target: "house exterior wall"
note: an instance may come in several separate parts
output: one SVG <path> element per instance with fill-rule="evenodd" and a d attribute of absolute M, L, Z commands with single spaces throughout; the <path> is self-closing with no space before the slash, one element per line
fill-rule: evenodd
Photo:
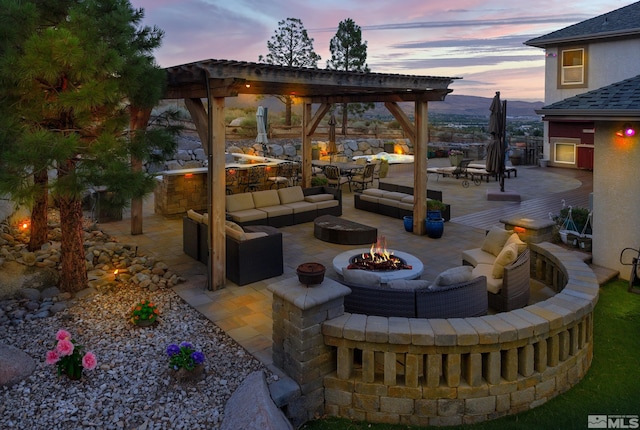
<path fill-rule="evenodd" d="M 621 138 L 614 133 L 622 127 L 623 122 L 596 122 L 594 169 L 599 175 L 594 175 L 593 192 L 595 196 L 593 206 L 593 240 L 592 255 L 594 264 L 620 271 L 620 278 L 629 279 L 631 267 L 620 264 L 619 257 L 623 248 L 628 247 L 636 249 L 640 248 L 640 229 L 638 225 L 638 215 L 640 211 L 640 199 L 637 194 L 640 189 L 640 175 L 637 170 L 640 163 L 640 132 L 633 137 Z"/>
<path fill-rule="evenodd" d="M 605 42 L 577 44 L 568 45 L 568 47 L 587 46 L 587 87 L 568 89 L 558 87 L 558 66 L 560 49 L 556 47 L 546 49 L 545 74 L 545 101 L 546 105 L 580 94 L 612 84 L 640 74 L 640 42 L 637 38 L 630 40 L 616 40 Z"/>

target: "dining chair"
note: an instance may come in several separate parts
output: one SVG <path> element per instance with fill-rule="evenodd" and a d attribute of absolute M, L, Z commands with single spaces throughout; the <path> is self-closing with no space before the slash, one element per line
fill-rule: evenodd
<path fill-rule="evenodd" d="M 356 189 L 364 190 L 370 183 L 372 186 L 374 179 L 374 174 L 375 164 L 371 163 L 365 165 L 361 173 L 352 176 L 350 182 L 350 187 L 352 183 L 356 184 Z"/>
<path fill-rule="evenodd" d="M 278 189 L 282 186 L 283 187 L 287 187 L 291 185 L 290 181 L 291 175 L 292 163 L 286 162 L 271 168 L 271 170 L 275 170 L 275 175 L 267 177 L 267 185 L 269 185 L 269 188 L 274 188 Z"/>
<path fill-rule="evenodd" d="M 340 168 L 334 165 L 328 165 L 324 167 L 324 174 L 328 181 L 329 186 L 336 188 L 341 188 L 343 184 L 348 183 L 351 190 L 349 178 L 340 174 Z"/>
<path fill-rule="evenodd" d="M 238 170 L 233 167 L 225 167 L 225 190 L 227 195 L 233 194 L 234 190 L 238 185 Z"/>
<path fill-rule="evenodd" d="M 244 191 L 257 191 L 264 188 L 266 176 L 265 173 L 265 165 L 256 165 L 249 168 L 243 178 Z"/>

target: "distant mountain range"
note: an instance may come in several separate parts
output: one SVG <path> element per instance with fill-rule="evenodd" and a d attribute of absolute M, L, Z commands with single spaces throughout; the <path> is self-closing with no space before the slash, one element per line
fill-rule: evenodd
<path fill-rule="evenodd" d="M 459 115 L 464 116 L 487 117 L 491 114 L 489 110 L 493 98 L 459 95 L 448 95 L 444 101 L 438 101 L 429 103 L 429 113 L 447 115 Z M 260 100 L 256 100 L 255 96 L 247 95 L 241 95 L 238 97 L 230 97 L 226 99 L 226 106 L 236 108 L 254 107 L 260 105 L 269 109 L 270 112 L 280 112 L 284 110 L 284 104 L 274 97 L 266 97 Z M 507 113 L 508 117 L 538 117 L 534 111 L 544 106 L 544 102 L 529 102 L 513 100 L 507 100 Z M 377 103 L 375 109 L 367 112 L 366 116 L 379 117 L 390 117 L 391 115 L 382 103 Z M 399 103 L 400 107 L 409 115 L 413 114 L 413 103 Z"/>

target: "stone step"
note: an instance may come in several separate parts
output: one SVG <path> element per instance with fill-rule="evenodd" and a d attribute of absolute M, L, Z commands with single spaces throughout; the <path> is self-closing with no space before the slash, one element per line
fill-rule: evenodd
<path fill-rule="evenodd" d="M 619 271 L 592 264 L 588 265 L 593 271 L 597 278 L 599 286 L 601 286 L 610 281 L 617 278 L 619 275 Z"/>

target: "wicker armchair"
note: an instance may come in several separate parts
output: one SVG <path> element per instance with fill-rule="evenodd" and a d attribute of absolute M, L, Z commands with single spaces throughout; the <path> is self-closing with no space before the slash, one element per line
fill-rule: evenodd
<path fill-rule="evenodd" d="M 480 276 L 472 280 L 445 287 L 419 289 L 415 291 L 416 297 L 416 312 L 418 318 L 460 318 L 482 316 L 487 314 L 488 310 L 488 300 L 486 282 L 486 276 Z"/>
<path fill-rule="evenodd" d="M 489 305 L 493 310 L 504 312 L 509 311 L 527 306 L 530 298 L 530 252 L 527 248 L 510 266 L 505 266 L 502 287 L 499 292 L 495 294 L 488 292 L 488 297 Z"/>

